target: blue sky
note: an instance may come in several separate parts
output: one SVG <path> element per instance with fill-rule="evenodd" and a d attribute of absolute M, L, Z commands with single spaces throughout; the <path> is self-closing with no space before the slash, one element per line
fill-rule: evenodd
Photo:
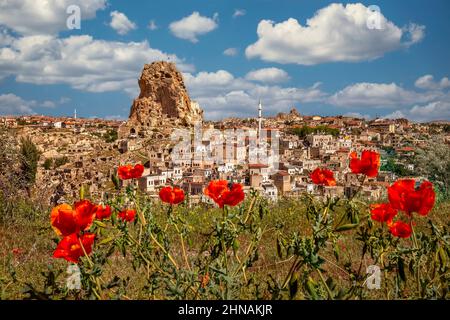
<path fill-rule="evenodd" d="M 328 1 L 260 0 L 170 0 L 160 1 L 74 0 L 48 1 L 18 0 L 13 2 L 0 0 L 0 114 L 24 114 L 71 115 L 75 107 L 81 117 L 126 118 L 133 100 L 138 94 L 137 80 L 144 63 L 170 58 L 182 70 L 192 99 L 197 100 L 205 111 L 206 120 L 233 116 L 243 117 L 255 115 L 258 99 L 262 99 L 265 114 L 270 115 L 296 107 L 301 114 L 335 115 L 340 114 L 370 117 L 406 117 L 415 121 L 450 120 L 450 40 L 450 2 L 443 0 L 332 2 Z M 81 29 L 68 30 L 66 7 L 72 4 L 78 5 L 81 13 Z M 379 16 L 367 8 L 375 4 L 380 10 Z"/>

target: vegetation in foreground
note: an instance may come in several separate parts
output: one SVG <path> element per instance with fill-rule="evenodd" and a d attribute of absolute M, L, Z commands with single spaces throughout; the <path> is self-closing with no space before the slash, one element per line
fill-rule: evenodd
<path fill-rule="evenodd" d="M 92 199 L 81 190 L 78 201 L 49 209 L 30 199 L 38 155 L 33 145 L 23 140 L 21 153 L 3 152 L 1 161 L 16 163 L 18 172 L 28 173 L 15 176 L 15 167 L 2 171 L 0 199 L 0 241 L 4 244 L 0 250 L 0 299 L 9 299 L 447 299 L 449 295 L 449 257 L 450 253 L 448 225 L 449 201 L 436 200 L 433 185 L 427 181 L 399 180 L 388 188 L 389 199 L 387 203 L 367 204 L 355 195 L 348 199 L 315 198 L 307 194 L 298 199 L 283 199 L 276 203 L 269 203 L 255 191 L 245 197 L 239 185 L 230 185 L 225 181 L 212 181 L 205 193 L 212 202 L 191 207 L 186 195 L 176 187 L 163 188 L 157 201 L 137 192 L 135 181 L 143 172 L 141 165 L 120 167 L 118 173 L 121 180 L 114 176 L 115 190 L 101 199 Z M 360 158 L 355 154 L 351 154 L 350 169 L 361 176 L 361 186 L 367 176 L 376 176 L 380 164 L 379 154 L 364 151 Z M 331 171 L 319 168 L 311 176 L 312 181 L 321 186 L 336 184 Z"/>
<path fill-rule="evenodd" d="M 0 299 L 265 299 L 447 299 L 449 295 L 449 244 L 448 221 L 449 203 L 440 203 L 425 217 L 414 217 L 414 232 L 411 237 L 403 238 L 392 235 L 385 223 L 376 222 L 371 217 L 370 207 L 356 198 L 352 199 L 318 200 L 306 195 L 301 199 L 284 199 L 275 204 L 267 203 L 265 199 L 254 193 L 238 206 L 215 208 L 211 205 L 187 206 L 186 202 L 167 204 L 151 200 L 137 193 L 132 184 L 126 188 L 110 195 L 103 206 L 97 207 L 97 217 L 86 231 L 79 230 L 84 248 L 78 254 L 65 256 L 74 259 L 81 273 L 81 288 L 69 290 L 66 283 L 73 265 L 69 261 L 53 259 L 52 254 L 62 243 L 49 224 L 49 210 L 37 208 L 26 202 L 14 204 L 15 217 L 3 217 L 0 227 L 0 240 L 3 244 L 0 254 Z M 373 270 L 371 265 L 380 267 L 381 277 L 379 289 L 368 289 Z M 81 194 L 81 200 L 76 206 L 89 213 L 90 202 Z M 89 242 L 88 235 L 95 235 L 95 242 Z"/>

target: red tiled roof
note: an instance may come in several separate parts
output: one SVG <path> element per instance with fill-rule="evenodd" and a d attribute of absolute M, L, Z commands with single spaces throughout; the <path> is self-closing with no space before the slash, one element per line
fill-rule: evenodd
<path fill-rule="evenodd" d="M 255 164 L 250 164 L 248 165 L 249 169 L 263 168 L 267 168 L 268 166 L 268 165 L 257 163 Z"/>

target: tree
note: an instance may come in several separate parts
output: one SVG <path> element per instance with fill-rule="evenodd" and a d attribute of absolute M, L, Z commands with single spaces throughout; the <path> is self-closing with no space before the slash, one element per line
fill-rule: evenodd
<path fill-rule="evenodd" d="M 339 136 L 339 130 L 337 129 L 322 125 L 314 127 L 310 127 L 305 125 L 303 126 L 298 128 L 294 128 L 290 130 L 290 133 L 294 134 L 300 137 L 301 138 L 303 138 L 310 134 L 329 134 L 335 136 Z"/>
<path fill-rule="evenodd" d="M 435 184 L 435 186 L 439 188 L 445 198 L 450 198 L 450 147 L 442 141 L 436 139 L 428 142 L 427 146 L 422 149 L 418 149 L 414 158 L 414 162 L 417 173 L 426 177 Z"/>
<path fill-rule="evenodd" d="M 52 167 L 53 163 L 53 159 L 51 158 L 47 158 L 44 162 L 43 166 L 45 170 L 50 170 Z"/>
<path fill-rule="evenodd" d="M 117 140 L 118 136 L 118 132 L 116 130 L 112 129 L 108 129 L 106 133 L 103 136 L 103 137 L 107 143 L 111 143 Z"/>
<path fill-rule="evenodd" d="M 54 167 L 55 169 L 69 162 L 69 160 L 66 156 L 62 156 L 64 157 L 56 158 L 54 161 Z"/>
<path fill-rule="evenodd" d="M 26 138 L 21 138 L 20 155 L 20 165 L 21 175 L 22 181 L 28 193 L 30 188 L 35 182 L 37 170 L 37 166 L 40 156 L 40 152 L 36 146 L 33 142 L 29 137 L 24 137 Z"/>
<path fill-rule="evenodd" d="M 392 157 L 388 157 L 388 158 L 385 164 L 381 166 L 380 170 L 394 173 L 399 176 L 402 177 L 414 175 L 414 172 L 413 172 L 409 170 L 403 165 L 399 163 L 396 163 L 395 159 Z"/>
<path fill-rule="evenodd" d="M 19 158 L 17 147 L 17 142 L 15 138 L 14 134 L 5 129 L 0 128 L 0 198 L 3 197 L 9 198 L 17 194 L 17 190 L 20 185 L 18 168 Z"/>

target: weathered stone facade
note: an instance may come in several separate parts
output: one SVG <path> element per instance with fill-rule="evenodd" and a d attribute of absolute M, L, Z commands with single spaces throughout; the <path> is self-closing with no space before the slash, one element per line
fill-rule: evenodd
<path fill-rule="evenodd" d="M 182 75 L 177 69 L 174 63 L 160 61 L 145 65 L 139 80 L 140 93 L 138 98 L 132 103 L 129 119 L 126 124 L 122 125 L 119 131 L 120 138 L 127 138 L 131 136 L 150 137 L 156 132 L 166 128 L 184 126 L 191 126 L 195 123 L 203 120 L 203 112 L 198 104 L 190 99 L 185 86 Z"/>

